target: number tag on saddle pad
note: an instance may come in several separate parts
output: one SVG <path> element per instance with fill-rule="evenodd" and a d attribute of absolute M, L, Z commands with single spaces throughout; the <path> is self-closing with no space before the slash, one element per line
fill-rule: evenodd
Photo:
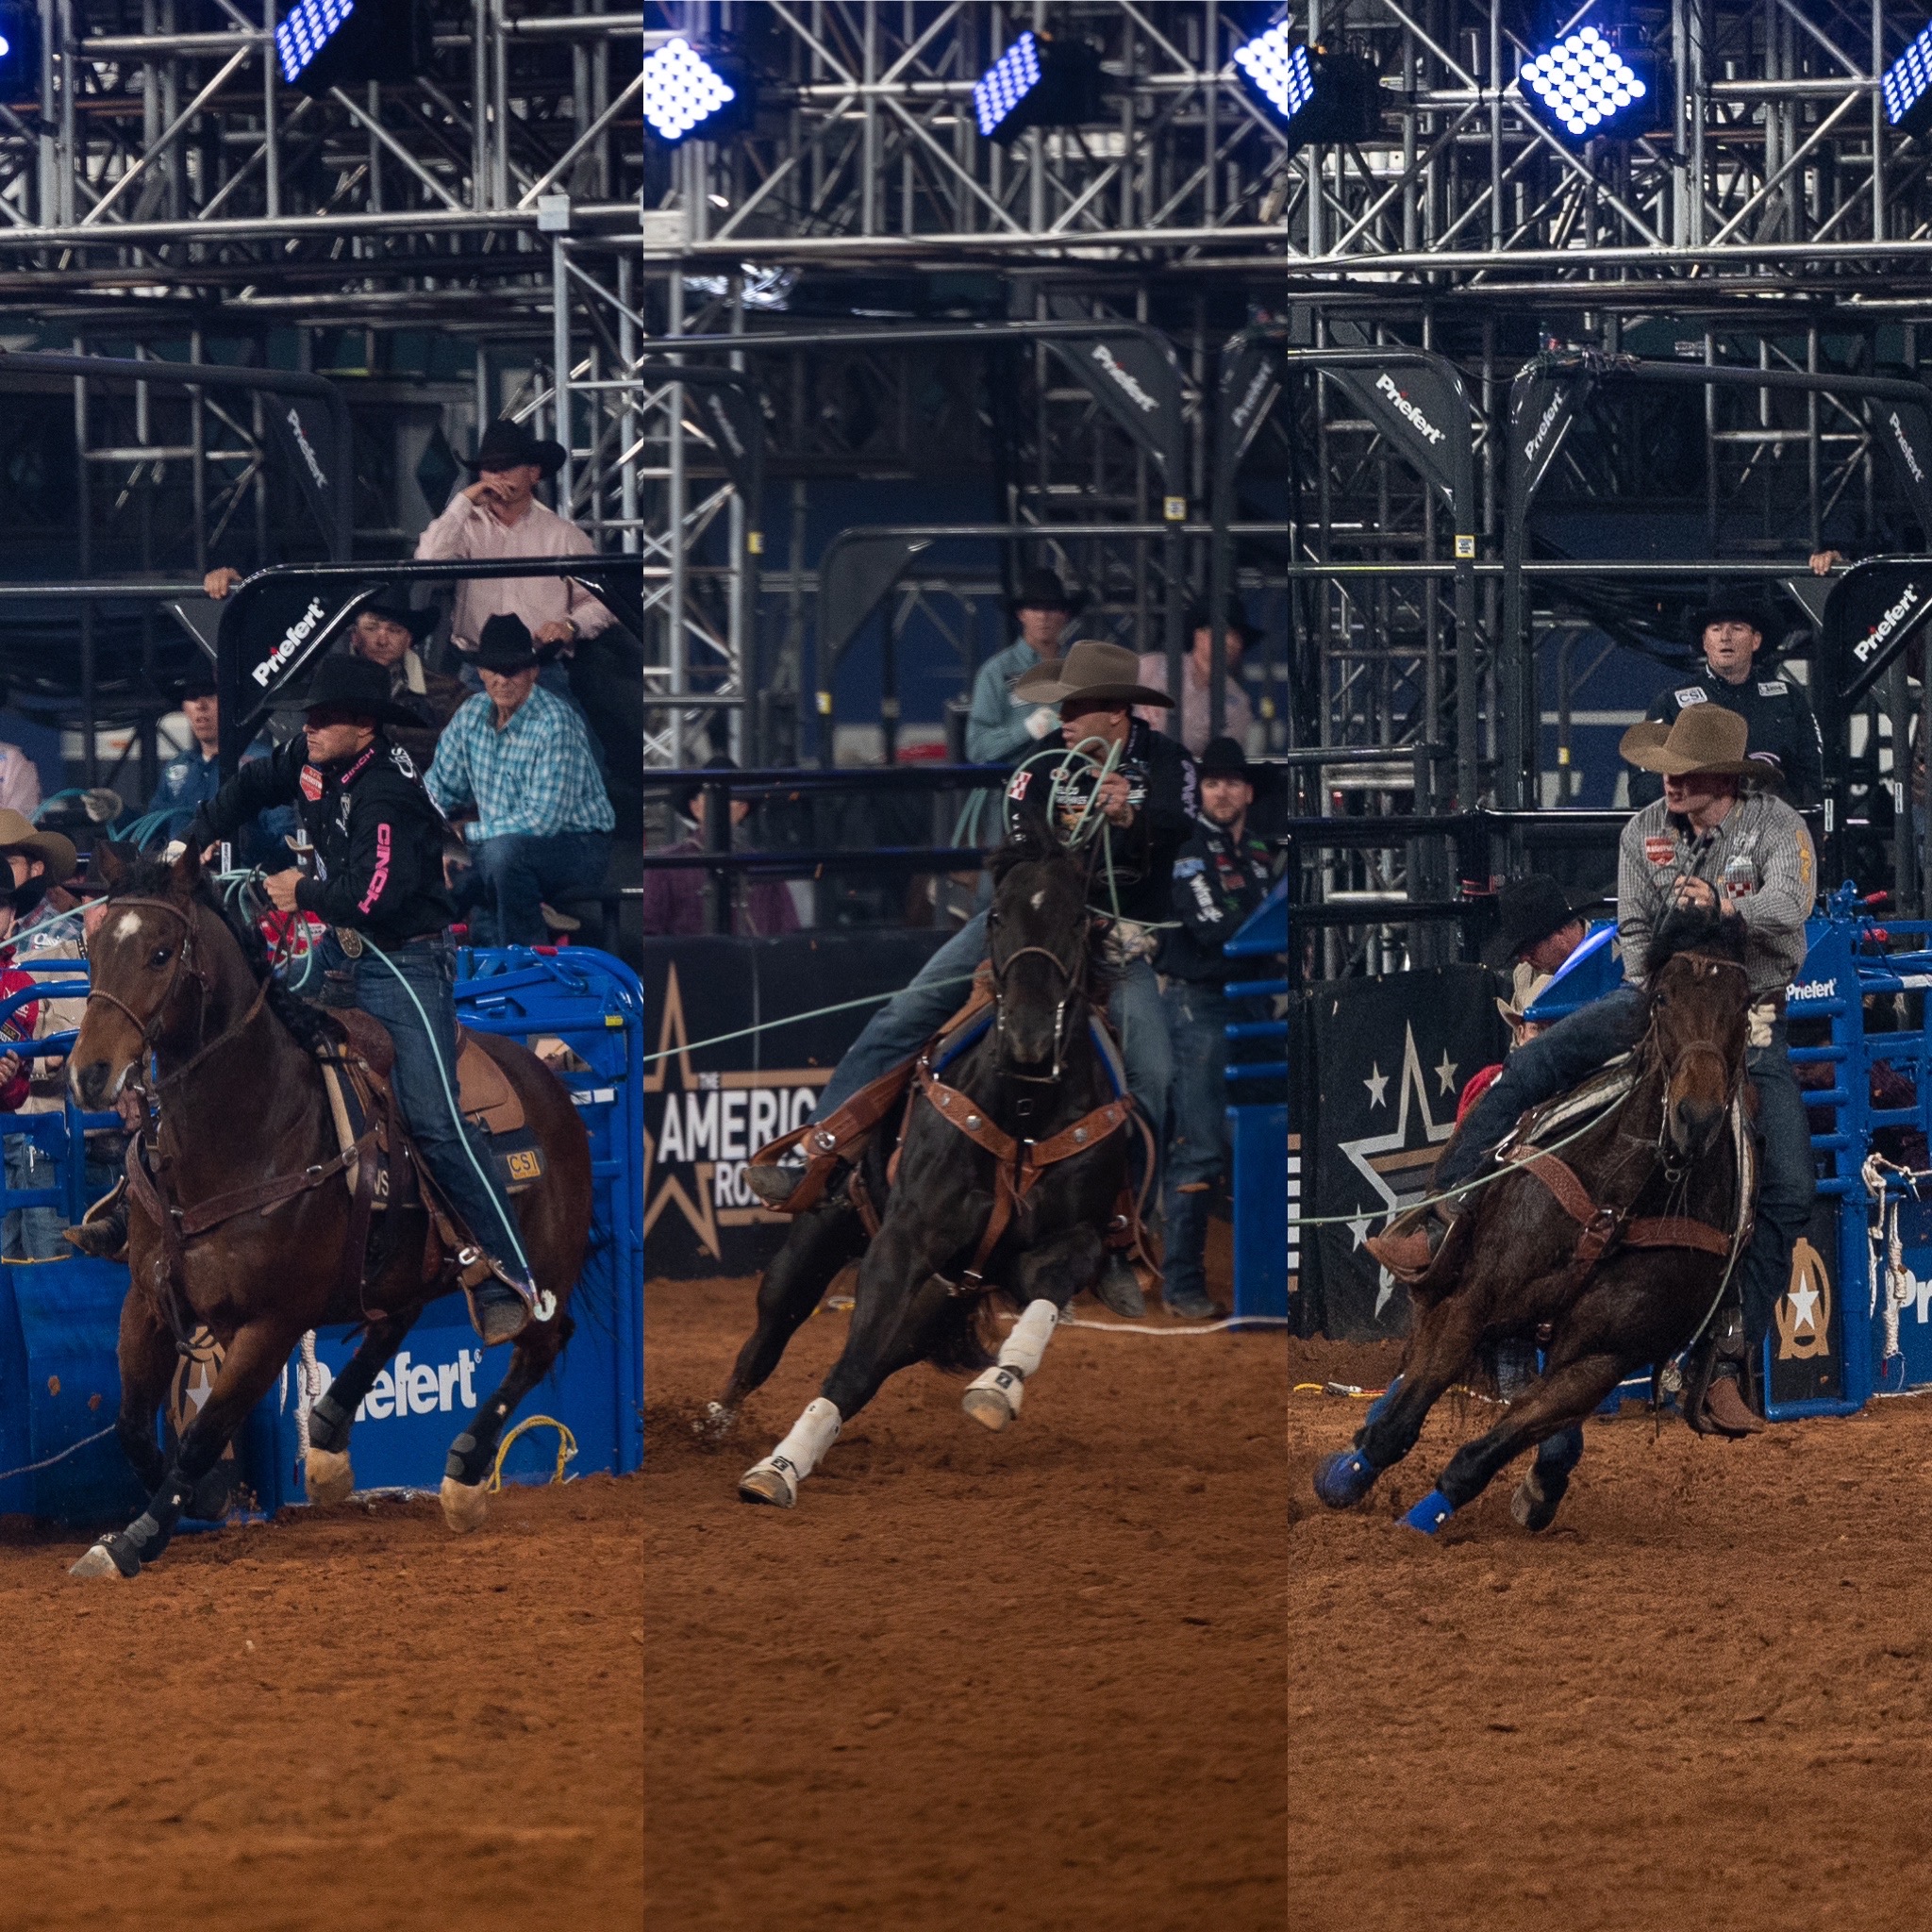
<path fill-rule="evenodd" d="M 1674 838 L 1664 835 L 1653 835 L 1645 838 L 1644 842 L 1645 858 L 1654 866 L 1663 866 L 1673 863 L 1676 855 L 1676 842 Z"/>

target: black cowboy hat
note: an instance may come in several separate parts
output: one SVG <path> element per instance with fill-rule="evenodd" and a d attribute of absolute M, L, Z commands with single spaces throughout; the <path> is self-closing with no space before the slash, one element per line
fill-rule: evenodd
<path fill-rule="evenodd" d="M 1721 595 L 1691 614 L 1688 639 L 1693 653 L 1702 656 L 1704 633 L 1710 625 L 1727 621 L 1740 621 L 1758 632 L 1762 641 L 1759 653 L 1767 657 L 1774 650 L 1784 628 L 1775 612 L 1757 596 L 1740 591 L 1733 595 Z"/>
<path fill-rule="evenodd" d="M 501 418 L 487 428 L 474 457 L 463 459 L 466 468 L 476 472 L 509 469 L 525 464 L 535 464 L 546 477 L 554 475 L 565 460 L 566 452 L 558 442 L 536 439 L 525 425 Z"/>
<path fill-rule="evenodd" d="M 1496 968 L 1508 967 L 1521 953 L 1589 913 L 1606 907 L 1609 903 L 1598 894 L 1574 900 L 1552 875 L 1539 874 L 1505 883 L 1498 896 L 1499 924 L 1496 931 L 1481 949 L 1484 964 Z"/>
<path fill-rule="evenodd" d="M 1260 635 L 1258 628 L 1249 621 L 1243 603 L 1239 596 L 1230 594 L 1224 607 L 1224 630 L 1237 632 L 1245 646 Z M 1191 607 L 1185 620 L 1187 632 L 1190 636 L 1198 631 L 1211 628 L 1208 604 L 1204 601 Z"/>
<path fill-rule="evenodd" d="M 409 631 L 413 641 L 419 643 L 435 629 L 440 615 L 434 608 L 418 608 L 409 605 L 406 589 L 392 585 L 386 587 L 364 603 L 358 614 L 370 614 Z"/>
<path fill-rule="evenodd" d="M 693 817 L 692 803 L 703 788 L 701 784 L 691 783 L 684 786 L 672 794 L 672 802 L 679 815 L 688 819 Z M 723 771 L 737 772 L 741 768 L 727 753 L 719 752 L 708 756 L 704 761 L 702 769 L 708 771 Z"/>
<path fill-rule="evenodd" d="M 423 717 L 391 698 L 389 673 L 380 666 L 350 655 L 331 654 L 319 661 L 303 701 L 304 713 L 325 708 L 369 718 L 375 723 L 420 729 Z"/>
<path fill-rule="evenodd" d="M 478 669 L 508 675 L 536 667 L 540 661 L 538 650 L 527 625 L 513 613 L 499 613 L 486 620 L 472 661 Z"/>
<path fill-rule="evenodd" d="M 1050 569 L 1035 568 L 1024 573 L 1013 595 L 1008 601 L 1008 610 L 1015 613 L 1026 608 L 1056 609 L 1074 615 L 1083 608 L 1087 600 L 1083 592 L 1069 592 L 1057 574 Z"/>
<path fill-rule="evenodd" d="M 176 702 L 184 704 L 191 700 L 216 697 L 218 693 L 213 666 L 198 658 L 190 667 L 184 675 L 176 691 Z"/>
<path fill-rule="evenodd" d="M 1236 776 L 1252 782 L 1254 774 L 1240 741 L 1229 736 L 1222 736 L 1209 740 L 1197 762 L 1197 774 L 1202 780 L 1211 776 Z"/>

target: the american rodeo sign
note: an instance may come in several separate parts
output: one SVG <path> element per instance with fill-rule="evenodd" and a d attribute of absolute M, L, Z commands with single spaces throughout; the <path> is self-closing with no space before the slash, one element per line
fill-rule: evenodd
<path fill-rule="evenodd" d="M 702 938 L 647 940 L 642 977 L 652 1026 L 645 1076 L 644 1224 L 647 1275 L 674 1279 L 756 1273 L 776 1248 L 789 1220 L 763 1208 L 743 1185 L 743 1167 L 759 1146 L 808 1120 L 838 1059 L 876 1008 L 865 1005 L 828 1014 L 820 1010 L 902 987 L 947 935 L 894 932 L 792 936 L 770 941 Z"/>

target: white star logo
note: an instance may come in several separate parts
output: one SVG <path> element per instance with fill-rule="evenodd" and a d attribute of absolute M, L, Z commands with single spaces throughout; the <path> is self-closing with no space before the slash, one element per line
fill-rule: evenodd
<path fill-rule="evenodd" d="M 1808 1286 L 1793 1287 L 1789 1292 L 1793 1311 L 1792 1328 L 1809 1328 L 1815 1333 L 1817 1328 L 1816 1309 L 1819 1299 L 1818 1290 Z"/>
<path fill-rule="evenodd" d="M 1445 1049 L 1441 1060 L 1434 1070 L 1441 1083 L 1441 1090 L 1443 1094 L 1454 1094 L 1456 1091 L 1455 1078 L 1457 1065 L 1450 1060 Z"/>
<path fill-rule="evenodd" d="M 1381 1074 L 1378 1063 L 1372 1063 L 1372 1073 L 1363 1082 L 1370 1094 L 1370 1104 L 1372 1108 L 1383 1106 L 1385 1102 L 1385 1091 L 1390 1076 Z"/>
<path fill-rule="evenodd" d="M 1453 1117 L 1438 1124 L 1433 1117 L 1412 1026 L 1406 1024 L 1396 1118 L 1387 1131 L 1339 1142 L 1340 1149 L 1356 1166 L 1391 1216 L 1422 1196 L 1440 1143 L 1448 1139 L 1454 1130 Z M 1378 1317 L 1393 1294 L 1394 1278 L 1382 1269 L 1374 1312 Z M 1411 1148 L 1409 1124 L 1411 1098 L 1423 1131 L 1423 1144 Z M 1455 1071 L 1444 1051 L 1443 1064 Z"/>
<path fill-rule="evenodd" d="M 1353 1247 L 1357 1248 L 1362 1246 L 1368 1234 L 1370 1223 L 1369 1218 L 1365 1213 L 1352 1220 L 1347 1224 L 1353 1238 Z"/>

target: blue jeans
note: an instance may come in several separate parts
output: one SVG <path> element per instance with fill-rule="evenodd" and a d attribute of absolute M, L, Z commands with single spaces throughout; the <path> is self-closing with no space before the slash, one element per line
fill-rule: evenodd
<path fill-rule="evenodd" d="M 1166 1149 L 1166 1178 L 1169 1191 L 1212 1182 L 1225 1168 L 1228 1145 L 1225 1115 L 1226 1025 L 1229 1016 L 1228 1001 L 1216 984 L 1170 980 L 1162 996 L 1171 1035 L 1174 1066 L 1170 1127 Z"/>
<path fill-rule="evenodd" d="M 61 1238 L 68 1218 L 58 1207 L 41 1206 L 19 1208 L 7 1215 L 0 1235 L 0 1253 L 7 1259 L 48 1259 L 74 1252 Z M 25 1133 L 5 1136 L 5 1170 L 8 1188 L 17 1191 L 53 1188 L 58 1184 L 58 1171 L 54 1160 Z"/>
<path fill-rule="evenodd" d="M 985 912 L 975 915 L 937 952 L 901 992 L 876 1010 L 841 1061 L 818 1100 L 814 1114 L 822 1121 L 871 1081 L 915 1055 L 967 998 L 973 974 L 987 954 Z M 1147 960 L 1135 959 L 1119 974 L 1108 1012 L 1120 1041 L 1129 1091 L 1141 1107 L 1159 1140 L 1174 1076 L 1173 1051 L 1155 974 Z"/>
<path fill-rule="evenodd" d="M 454 946 L 444 936 L 391 950 L 388 956 L 415 995 L 414 1001 L 382 960 L 364 953 L 355 966 L 358 1004 L 388 1028 L 394 1046 L 393 1092 L 409 1132 L 429 1171 L 474 1240 L 502 1263 L 514 1263 L 518 1253 L 512 1208 L 496 1176 L 483 1135 L 470 1128 L 451 1103 L 457 1081 L 456 1011 L 453 997 Z"/>
<path fill-rule="evenodd" d="M 608 865 L 609 836 L 607 832 L 578 830 L 547 835 L 508 835 L 475 843 L 469 848 L 476 877 L 463 897 L 488 910 L 491 930 L 477 941 L 504 945 L 539 945 L 548 941 L 540 908 L 548 894 L 601 888 Z"/>
<path fill-rule="evenodd" d="M 1755 1129 L 1762 1146 L 1755 1232 L 1740 1271 L 1747 1341 L 1755 1352 L 1769 1329 L 1775 1305 L 1788 1287 L 1792 1245 L 1810 1222 L 1816 1173 L 1807 1120 L 1789 1058 L 1786 1024 L 1774 1024 L 1769 1045 L 1748 1051 L 1746 1065 L 1760 1102 Z M 1618 1053 L 1634 1045 L 1641 1028 L 1642 994 L 1627 987 L 1584 1007 L 1510 1055 L 1502 1073 L 1473 1108 L 1437 1174 L 1438 1186 L 1454 1186 L 1471 1178 L 1524 1109 L 1567 1091 Z"/>

